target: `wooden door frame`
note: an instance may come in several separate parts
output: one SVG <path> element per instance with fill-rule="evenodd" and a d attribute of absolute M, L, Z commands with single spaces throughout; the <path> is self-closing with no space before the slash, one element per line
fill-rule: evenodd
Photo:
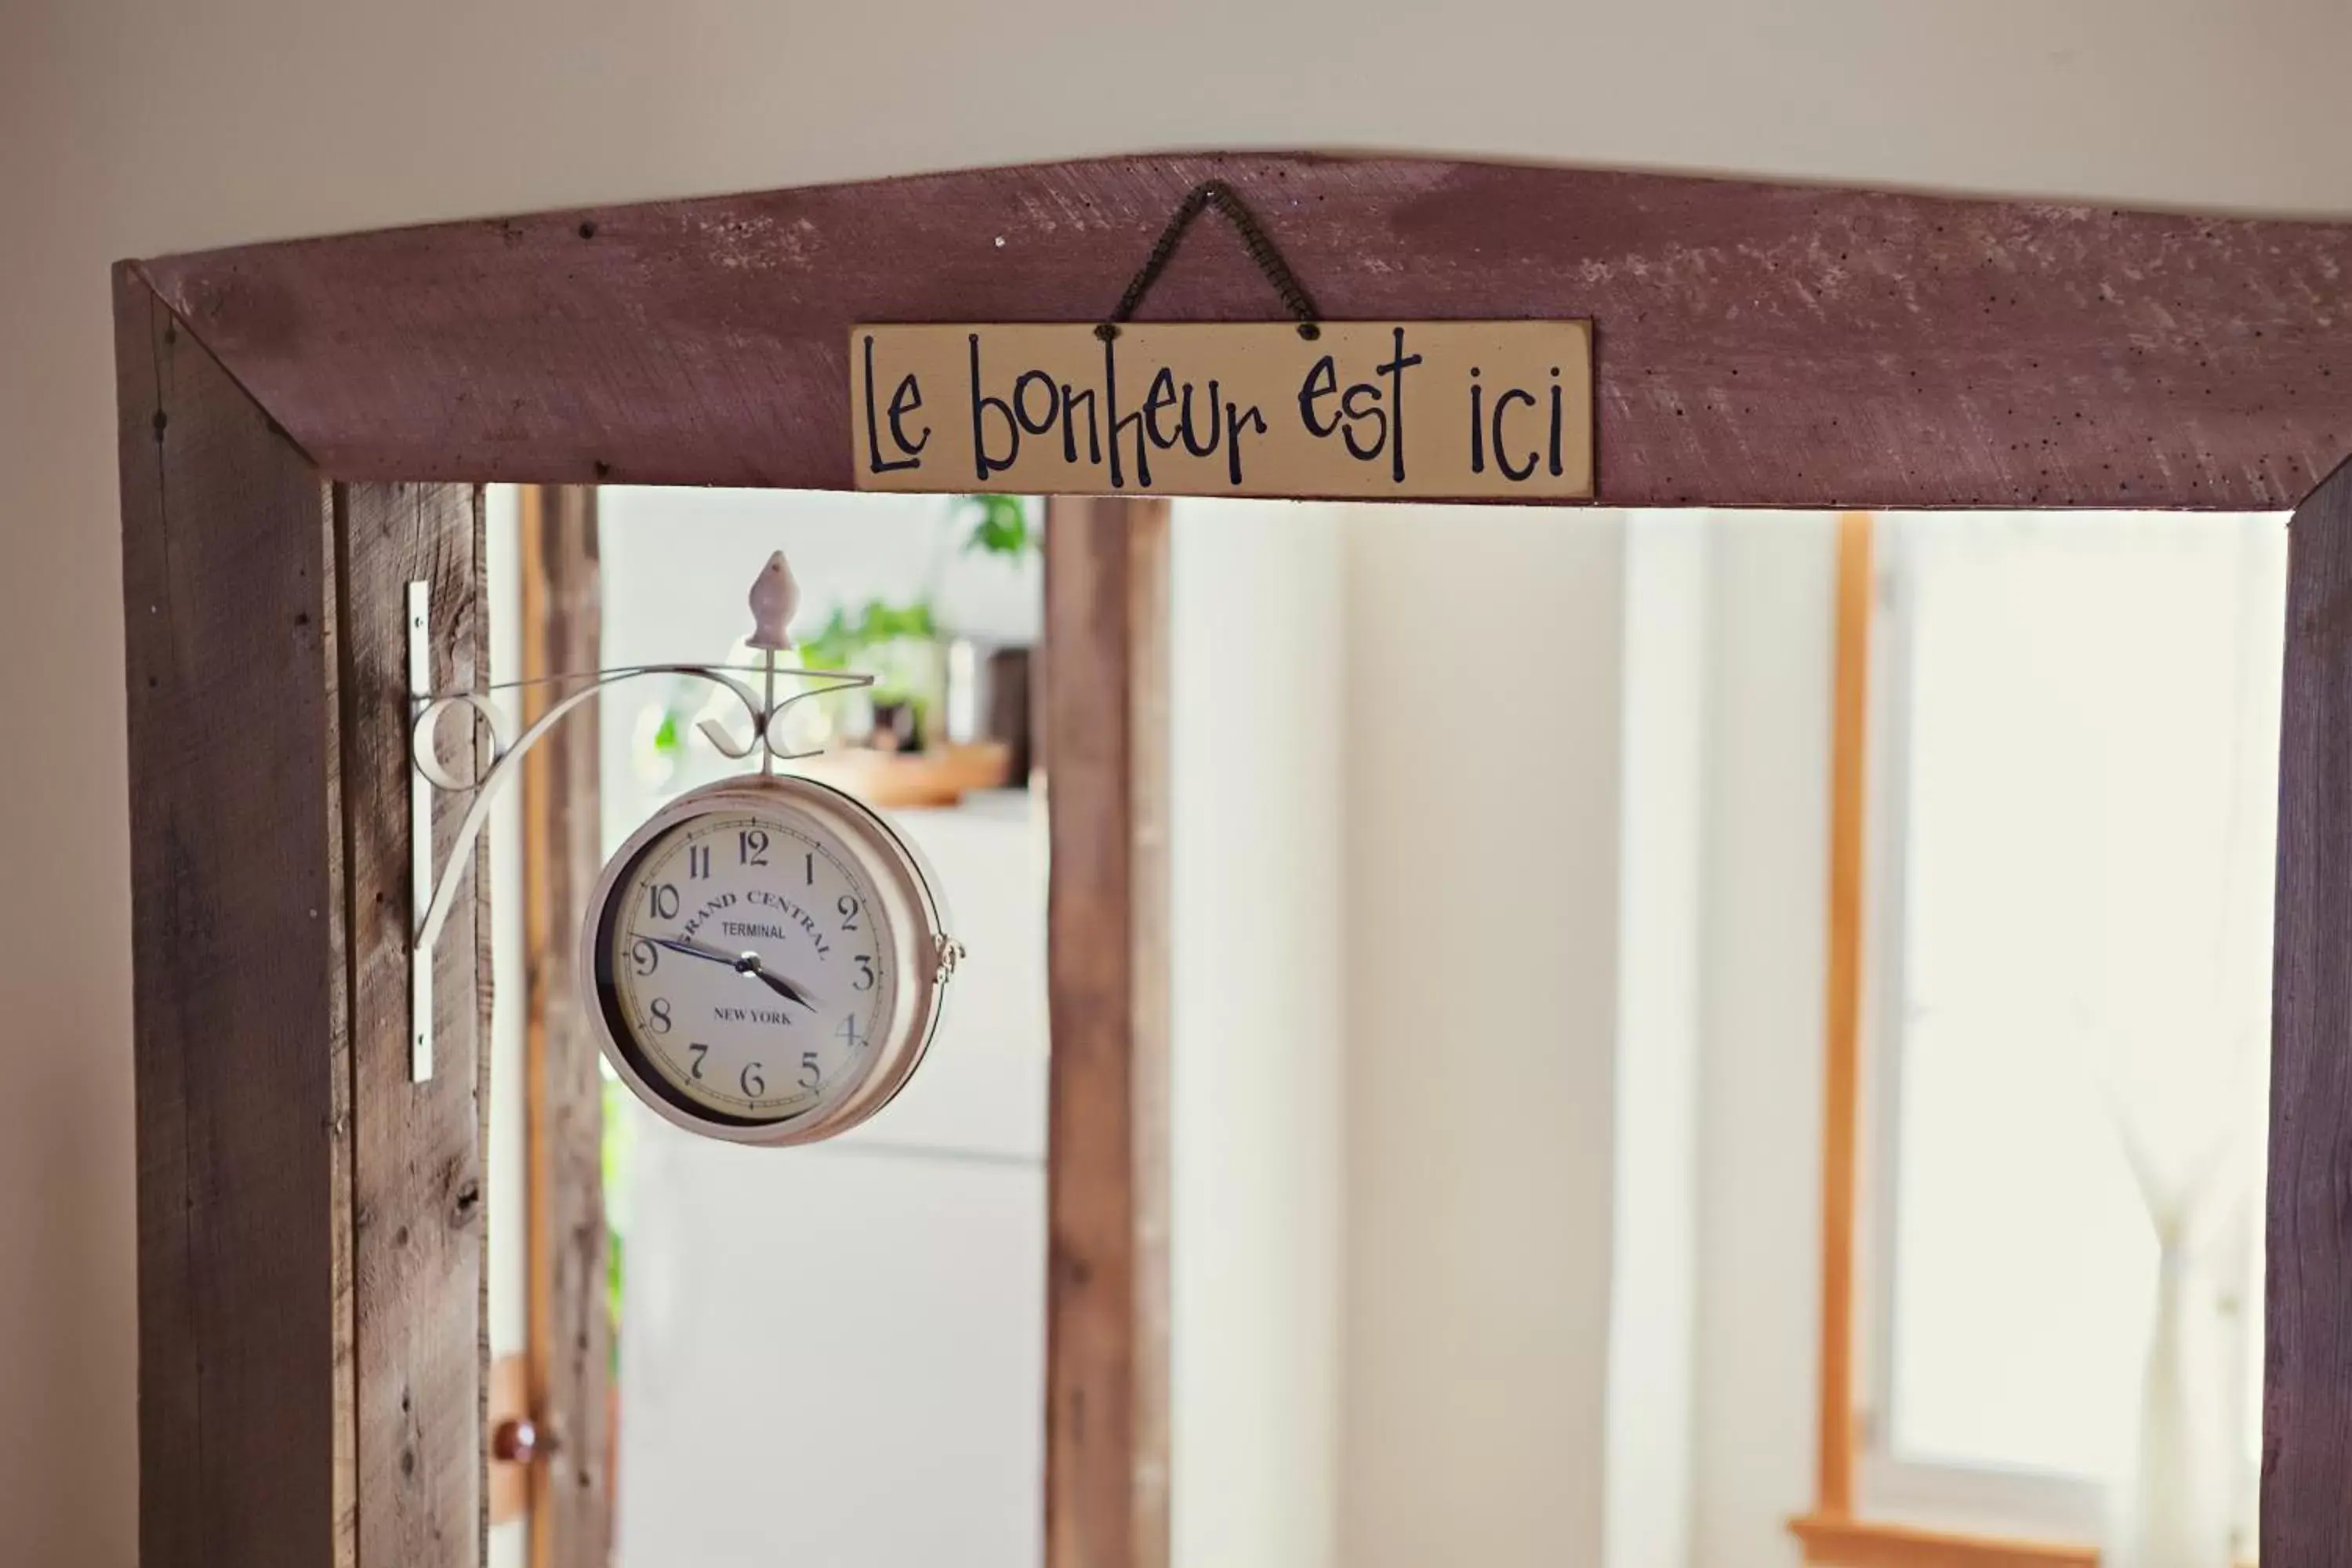
<path fill-rule="evenodd" d="M 1168 504 L 1162 500 L 1064 497 L 1048 502 L 1042 715 L 1050 837 L 1048 1196 L 1045 1562 L 1054 1568 L 1166 1568 L 1169 1552 L 1169 746 Z"/>
<path fill-rule="evenodd" d="M 591 702 L 548 736 L 523 762 L 521 889 L 526 994 L 524 1001 L 525 1278 L 527 1310 L 524 1407 L 540 1437 L 526 1471 L 530 1568 L 581 1568 L 610 1559 L 613 1324 L 608 1308 L 608 1233 L 603 1187 L 603 1087 L 596 1043 L 574 979 L 579 930 L 603 862 L 599 705 Z M 597 496 L 593 486 L 522 486 L 517 504 L 520 680 L 534 681 L 601 666 L 602 595 Z M 520 694 L 518 719 L 525 727 L 541 717 L 561 687 L 527 687 Z"/>
<path fill-rule="evenodd" d="M 133 872 L 142 1559 L 148 1565 L 476 1564 L 481 1551 L 481 921 L 462 910 L 437 953 L 441 1070 L 426 1087 L 405 1081 L 405 759 L 398 584 L 434 580 L 438 679 L 464 681 L 481 663 L 479 485 L 488 480 L 850 487 L 846 334 L 856 321 L 1064 320 L 1105 309 L 1187 187 L 1222 177 L 1257 209 L 1334 319 L 1579 316 L 1596 321 L 1600 503 L 1856 508 L 1940 506 L 2284 509 L 2311 492 L 2351 445 L 2352 321 L 2336 301 L 2352 270 L 2352 225 L 2233 220 L 1434 160 L 1151 155 L 465 223 L 126 262 L 115 273 Z M 1148 771 L 1104 753 L 1054 784 L 1056 839 L 1124 853 L 1125 880 L 1057 855 L 1055 898 L 1125 910 L 1095 929 L 1056 922 L 1053 1013 L 1097 1021 L 1097 1100 L 1056 1087 L 1055 1215 L 1076 1215 L 1074 1184 L 1108 1180 L 1129 1208 L 1057 1257 L 1051 1380 L 1122 1392 L 1057 1412 L 1047 1534 L 1052 1568 L 1152 1568 L 1165 1550 L 1166 1478 L 1134 1435 L 1165 1389 L 1164 1294 L 1144 1085 L 1155 994 L 1148 891 L 1166 846 Z M 2341 1486 L 2352 1386 L 2341 1282 L 2352 1279 L 2352 1144 L 2338 1135 L 2352 864 L 2347 793 L 2316 787 L 2352 744 L 2352 712 L 2315 680 L 2337 637 L 2332 544 L 2352 517 L 2323 495 L 2297 527 L 2280 896 L 2264 1538 L 2303 1565 L 2352 1560 L 2352 1491 Z M 1122 674 L 1055 689 L 1132 737 L 1143 658 L 1122 615 L 1151 552 L 1090 527 L 1088 554 L 1058 569 Z M 1153 297 L 1166 319 L 1262 318 L 1263 285 L 1236 247 L 1192 239 Z M 1095 1311 L 1128 1326 L 1090 1340 Z"/>

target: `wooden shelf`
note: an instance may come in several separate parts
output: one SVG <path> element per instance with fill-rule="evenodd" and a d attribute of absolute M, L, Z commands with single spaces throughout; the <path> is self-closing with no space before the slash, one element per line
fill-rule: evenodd
<path fill-rule="evenodd" d="M 950 807 L 971 791 L 1000 787 L 1010 782 L 1011 750 L 1004 742 L 990 742 L 943 747 L 920 752 L 904 753 L 861 748 L 842 748 L 793 764 L 794 772 L 856 795 L 868 804 L 884 808 Z"/>

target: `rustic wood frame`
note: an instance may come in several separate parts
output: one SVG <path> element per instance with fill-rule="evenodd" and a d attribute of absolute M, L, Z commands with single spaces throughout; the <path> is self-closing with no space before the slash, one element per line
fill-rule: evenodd
<path fill-rule="evenodd" d="M 549 735 L 523 762 L 521 892 L 525 950 L 526 1402 L 540 1438 L 527 1470 L 530 1568 L 604 1564 L 611 1555 L 611 1323 L 607 1306 L 608 1232 L 603 1190 L 603 1091 L 595 1038 L 575 984 L 576 938 L 602 864 L 599 710 L 591 702 Z M 600 667 L 602 608 L 597 500 L 593 486 L 528 486 L 518 496 L 521 680 L 531 681 Z M 519 717 L 525 727 L 541 718 L 559 687 L 525 687 Z"/>
<path fill-rule="evenodd" d="M 461 681 L 480 661 L 478 491 L 485 480 L 847 487 L 845 331 L 856 320 L 1057 320 L 1108 308 L 1171 206 L 1199 179 L 1223 177 L 1259 211 L 1333 318 L 1589 316 L 1598 330 L 1599 500 L 1616 505 L 2290 507 L 2352 446 L 2352 321 L 2334 301 L 2352 266 L 2352 226 L 2231 220 L 1414 159 L 1265 155 L 1136 157 L 467 223 L 126 263 L 116 273 L 135 944 L 142 1559 L 149 1564 L 476 1563 L 481 1549 L 480 920 L 462 910 L 440 949 L 440 1074 L 423 1089 L 404 1081 L 405 829 L 397 584 L 435 581 L 438 676 Z M 2282 831 L 2263 1550 L 2274 1562 L 2352 1563 L 2352 1336 L 2343 1332 L 2352 1219 L 2334 1196 L 2352 1177 L 2352 1068 L 2340 1046 L 2352 1021 L 2352 720 L 2341 600 L 2352 482 L 2339 478 L 2308 503 L 2296 526 Z M 1131 1206 L 1115 1288 L 1057 1231 L 1053 1376 L 1077 1389 L 1100 1367 L 1128 1401 L 1108 1434 L 1092 1400 L 1057 1415 L 1047 1538 L 1054 1568 L 1149 1568 L 1164 1551 L 1165 1484 L 1124 1431 L 1164 1374 L 1164 1344 L 1150 1331 L 1151 1215 Z M 1129 915 L 1092 930 L 1057 923 L 1055 1010 L 1093 1006 L 1131 1087 L 1150 987 Z M 1132 755 L 1056 780 L 1057 837 L 1123 849 L 1130 898 L 1166 850 Z M 1193 238 L 1153 298 L 1167 319 L 1262 318 L 1263 285 L 1237 248 Z M 1121 644 L 1122 680 L 1071 695 L 1136 720 L 1135 646 Z M 1074 1097 L 1056 1101 L 1056 1133 L 1095 1126 Z M 1132 1121 L 1103 1144 L 1135 1159 L 1150 1130 Z M 1149 568 L 1108 545 L 1089 570 Z"/>

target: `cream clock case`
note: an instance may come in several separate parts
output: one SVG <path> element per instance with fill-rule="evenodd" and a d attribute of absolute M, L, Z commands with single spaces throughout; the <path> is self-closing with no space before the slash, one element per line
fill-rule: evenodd
<path fill-rule="evenodd" d="M 850 1129 L 879 1111 L 908 1081 L 928 1050 L 961 947 L 949 935 L 942 895 L 917 849 L 878 814 L 849 794 L 811 779 L 779 773 L 778 721 L 793 702 L 871 684 L 871 677 L 779 665 L 798 594 L 782 552 L 769 560 L 751 593 L 755 666 L 640 666 L 563 679 L 581 683 L 509 746 L 502 715 L 484 692 L 414 696 L 414 751 L 422 786 L 478 792 L 449 865 L 462 868 L 496 787 L 553 723 L 607 683 L 654 673 L 709 679 L 742 700 L 751 735 L 740 742 L 717 718 L 698 726 L 706 741 L 732 759 L 760 758 L 758 772 L 709 784 L 672 801 L 634 832 L 604 868 L 588 905 L 576 970 L 605 1060 L 640 1099 L 671 1122 L 718 1140 L 778 1145 L 814 1142 Z M 451 776 L 433 751 L 439 715 L 460 706 L 490 726 L 495 761 L 477 780 Z M 451 876 L 433 890 L 416 951 L 428 955 L 446 915 Z M 430 1037 L 421 1032 L 412 1054 L 414 1077 L 430 1075 Z M 412 636 L 421 631 L 427 607 L 412 591 Z M 412 984 L 430 987 L 429 959 Z"/>
<path fill-rule="evenodd" d="M 671 1121 L 721 1139 L 778 1144 L 814 1142 L 856 1125 L 885 1105 L 919 1067 L 935 1028 L 952 953 L 935 892 L 913 850 L 876 814 L 847 795 L 803 778 L 764 776 L 718 783 L 681 797 L 642 826 L 606 866 L 592 900 L 578 973 L 593 980 L 593 1012 L 611 1066 L 639 1097 Z"/>

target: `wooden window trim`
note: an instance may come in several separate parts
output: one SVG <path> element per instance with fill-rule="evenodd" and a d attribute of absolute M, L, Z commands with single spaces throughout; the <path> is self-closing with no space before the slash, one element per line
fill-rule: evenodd
<path fill-rule="evenodd" d="M 1791 1521 L 1790 1527 L 1803 1545 L 1806 1563 L 1827 1568 L 2096 1568 L 2100 1554 L 2095 1547 L 1939 1531 L 1882 1521 L 1861 1521 L 1843 1514 L 1815 1513 Z"/>
<path fill-rule="evenodd" d="M 456 224 L 126 262 L 115 276 L 133 886 L 142 1561 L 149 1566 L 475 1563 L 481 1553 L 479 937 L 467 910 L 440 950 L 442 1073 L 424 1094 L 398 1077 L 405 889 L 396 584 L 402 573 L 434 578 L 445 677 L 464 679 L 478 658 L 480 482 L 851 486 L 844 345 L 856 320 L 1069 320 L 1106 307 L 1185 188 L 1222 177 L 1260 211 L 1334 318 L 1585 316 L 1597 323 L 1600 501 L 1605 505 L 2275 508 L 2312 496 L 2296 527 L 2282 841 L 2270 1241 L 2296 1258 L 2271 1293 L 2264 1555 L 2283 1563 L 2352 1562 L 2351 1224 L 2332 1196 L 2352 1182 L 2352 1073 L 2336 1045 L 2352 1027 L 2352 838 L 2335 752 L 2352 752 L 2352 712 L 2332 694 L 2340 619 L 2325 614 L 2347 481 L 2314 490 L 2352 441 L 2351 322 L 2335 281 L 2352 273 L 2352 225 L 2211 218 L 1412 158 L 1349 159 L 1275 154 L 1139 156 Z M 1168 1485 L 1128 1436 L 1110 1444 L 1133 1490 L 1081 1530 L 1048 1522 L 1052 1568 L 1150 1568 Z M 1153 299 L 1168 319 L 1261 319 L 1264 286 L 1235 247 L 1188 247 Z M 1148 963 L 1129 922 L 1055 960 L 1056 1003 L 1117 971 L 1102 1027 L 1141 1053 Z M 1139 795 L 1088 806 L 1127 826 L 1129 874 L 1163 854 Z M 1148 1167 L 1113 1168 L 1130 1238 L 1152 1235 Z M 1129 1098 L 1113 1153 L 1148 1161 L 1150 1131 Z M 1120 1313 L 1150 1326 L 1150 1270 L 1127 1276 Z M 1112 1381 L 1149 1399 L 1157 1371 L 1131 1358 Z M 1086 1354 L 1122 1353 L 1057 1336 L 1048 1363 Z M 2095 407 L 2058 406 L 2066 388 L 2097 388 Z M 1092 1424 L 1066 1463 L 1101 1447 Z"/>
<path fill-rule="evenodd" d="M 1813 1510 L 1789 1522 L 1810 1563 L 1824 1568 L 2096 1568 L 2098 1550 L 2087 1544 L 1929 1528 L 1858 1517 L 1854 1480 L 1862 1448 L 1863 1418 L 1854 1392 L 1857 1237 L 1859 1230 L 1864 970 L 1869 833 L 1868 771 L 1871 668 L 1876 594 L 1876 519 L 1869 512 L 1849 510 L 1836 520 L 1826 936 L 1816 1497 Z"/>
<path fill-rule="evenodd" d="M 2095 1544 L 1921 1527 L 1855 1516 L 1854 1477 L 1863 1447 L 1864 1414 L 1854 1395 L 1856 1241 L 1859 1227 L 1863 1000 L 1869 820 L 1868 773 L 1871 662 L 1877 594 L 1876 518 L 1869 512 L 1848 512 L 1839 516 L 1835 573 L 1825 1017 L 1820 1363 L 1817 1393 L 1817 1485 L 1814 1510 L 1788 1522 L 1810 1563 L 1823 1568 L 2095 1568 L 2102 1555 Z"/>
<path fill-rule="evenodd" d="M 1843 513 L 1837 521 L 1827 921 L 1822 1184 L 1822 1187 L 1816 1517 L 1852 1519 L 1859 1425 L 1853 1392 L 1856 1234 L 1859 1205 L 1860 1095 L 1867 818 L 1868 699 L 1874 579 L 1874 519 L 1859 511 Z"/>

